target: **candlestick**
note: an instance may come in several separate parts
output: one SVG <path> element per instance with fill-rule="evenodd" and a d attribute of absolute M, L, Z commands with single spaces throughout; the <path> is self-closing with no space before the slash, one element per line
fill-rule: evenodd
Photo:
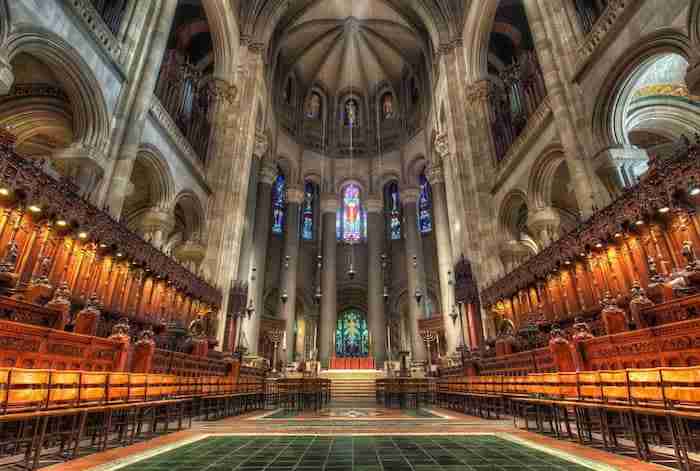
<path fill-rule="evenodd" d="M 390 356 L 391 354 L 391 342 L 390 327 L 391 326 L 387 325 L 387 349 L 389 353 Z"/>

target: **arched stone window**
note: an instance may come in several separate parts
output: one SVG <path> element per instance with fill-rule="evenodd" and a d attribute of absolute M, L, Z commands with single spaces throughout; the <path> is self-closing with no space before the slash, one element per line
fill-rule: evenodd
<path fill-rule="evenodd" d="M 279 171 L 278 175 L 274 183 L 272 191 L 272 233 L 280 235 L 283 234 L 286 211 L 286 180 L 282 171 Z"/>
<path fill-rule="evenodd" d="M 366 212 L 362 206 L 361 195 L 361 188 L 356 183 L 350 183 L 343 187 L 341 205 L 336 219 L 337 223 L 336 227 L 338 240 L 349 243 L 356 243 L 366 238 Z"/>
<path fill-rule="evenodd" d="M 398 184 L 395 180 L 386 185 L 384 199 L 384 203 L 387 225 L 388 236 L 389 240 L 400 240 L 402 235 L 401 220 L 401 209 Z"/>
<path fill-rule="evenodd" d="M 428 181 L 424 171 L 419 175 L 420 193 L 418 203 L 418 224 L 421 233 L 430 233 L 433 227 L 432 216 L 432 192 L 430 184 Z"/>
<path fill-rule="evenodd" d="M 304 198 L 301 216 L 301 234 L 302 240 L 310 241 L 314 239 L 314 233 L 315 229 L 314 224 L 314 212 L 315 208 L 317 191 L 316 192 L 316 187 L 313 182 L 307 181 L 305 184 Z"/>

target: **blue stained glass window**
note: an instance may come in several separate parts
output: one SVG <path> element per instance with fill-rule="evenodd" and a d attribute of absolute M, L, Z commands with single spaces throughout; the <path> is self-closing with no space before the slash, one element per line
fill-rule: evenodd
<path fill-rule="evenodd" d="M 335 336 L 336 352 L 336 357 L 366 357 L 369 353 L 369 338 L 366 315 L 362 312 L 356 309 L 348 309 L 340 314 L 338 317 Z"/>
<path fill-rule="evenodd" d="M 360 194 L 360 187 L 353 182 L 344 187 L 342 194 L 342 205 L 338 212 L 336 222 L 336 230 L 338 239 L 350 243 L 357 242 L 366 237 L 367 216 L 361 205 Z"/>
<path fill-rule="evenodd" d="M 272 230 L 273 234 L 283 234 L 285 218 L 286 202 L 286 183 L 284 174 L 280 172 L 277 177 L 273 185 L 272 192 Z"/>
<path fill-rule="evenodd" d="M 314 236 L 314 204 L 315 188 L 313 182 L 306 182 L 305 187 L 305 194 L 301 217 L 301 232 L 303 240 L 313 240 Z"/>
<path fill-rule="evenodd" d="M 432 231 L 432 214 L 431 216 L 432 200 L 431 187 L 424 173 L 421 173 L 419 178 L 420 188 L 420 194 L 418 204 L 418 222 L 421 233 L 428 233 Z"/>
<path fill-rule="evenodd" d="M 387 188 L 385 198 L 385 206 L 387 211 L 389 236 L 390 240 L 401 240 L 401 213 L 398 186 L 397 182 L 390 182 Z"/>

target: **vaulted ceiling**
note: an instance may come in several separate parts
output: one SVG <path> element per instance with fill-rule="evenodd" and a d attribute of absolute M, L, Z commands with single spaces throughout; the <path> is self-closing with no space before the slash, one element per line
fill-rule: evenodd
<path fill-rule="evenodd" d="M 332 94 L 351 87 L 363 90 L 372 90 L 381 81 L 388 81 L 396 86 L 403 72 L 424 65 L 427 45 L 425 32 L 416 28 L 406 16 L 386 2 L 374 0 L 325 0 L 309 7 L 288 24 L 280 34 L 278 43 L 280 75 L 284 76 L 293 69 L 304 84 L 320 83 Z"/>

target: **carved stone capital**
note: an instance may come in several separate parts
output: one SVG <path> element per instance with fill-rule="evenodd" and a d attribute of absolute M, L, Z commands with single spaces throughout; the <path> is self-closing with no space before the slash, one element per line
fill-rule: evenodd
<path fill-rule="evenodd" d="M 450 151 L 449 146 L 449 141 L 448 137 L 446 133 L 436 133 L 433 139 L 433 147 L 434 151 L 440 158 L 440 160 L 446 160 L 449 156 Z"/>
<path fill-rule="evenodd" d="M 194 262 L 195 265 L 199 265 L 206 255 L 206 247 L 202 242 L 195 240 L 188 240 L 174 248 L 173 255 L 182 262 Z"/>
<path fill-rule="evenodd" d="M 271 185 L 277 177 L 278 173 L 277 165 L 276 167 L 275 163 L 268 160 L 263 160 L 261 167 L 259 171 L 259 176 L 260 182 Z"/>
<path fill-rule="evenodd" d="M 213 101 L 229 105 L 234 104 L 237 94 L 237 89 L 235 85 L 229 84 L 226 80 L 215 78 L 208 82 L 207 88 L 210 97 Z"/>
<path fill-rule="evenodd" d="M 12 67 L 8 58 L 4 51 L 0 51 L 0 95 L 5 95 L 9 93 L 12 86 L 14 82 L 14 75 Z"/>
<path fill-rule="evenodd" d="M 295 185 L 289 185 L 287 189 L 287 201 L 292 204 L 300 204 L 304 201 L 305 193 L 303 186 Z"/>
<path fill-rule="evenodd" d="M 153 207 L 146 210 L 141 216 L 139 225 L 144 232 L 161 231 L 165 234 L 168 234 L 174 226 L 175 222 L 173 215 L 168 211 L 163 208 L 157 207 Z"/>
<path fill-rule="evenodd" d="M 269 148 L 269 136 L 265 133 L 256 132 L 255 137 L 255 142 L 253 151 L 254 155 L 259 158 L 263 158 L 266 154 Z"/>
<path fill-rule="evenodd" d="M 434 186 L 445 183 L 444 171 L 444 167 L 439 163 L 435 162 L 431 162 L 426 169 L 425 173 L 426 177 L 430 184 Z"/>
<path fill-rule="evenodd" d="M 321 209 L 322 213 L 326 213 L 330 212 L 333 213 L 337 212 L 339 206 L 338 195 L 331 193 L 326 193 L 321 196 Z"/>
<path fill-rule="evenodd" d="M 466 88 L 465 94 L 468 105 L 475 106 L 480 104 L 486 102 L 489 97 L 490 89 L 490 83 L 486 80 L 481 80 L 468 85 Z"/>
<path fill-rule="evenodd" d="M 420 195 L 420 189 L 417 187 L 407 187 L 400 190 L 400 197 L 402 204 L 416 203 Z"/>

